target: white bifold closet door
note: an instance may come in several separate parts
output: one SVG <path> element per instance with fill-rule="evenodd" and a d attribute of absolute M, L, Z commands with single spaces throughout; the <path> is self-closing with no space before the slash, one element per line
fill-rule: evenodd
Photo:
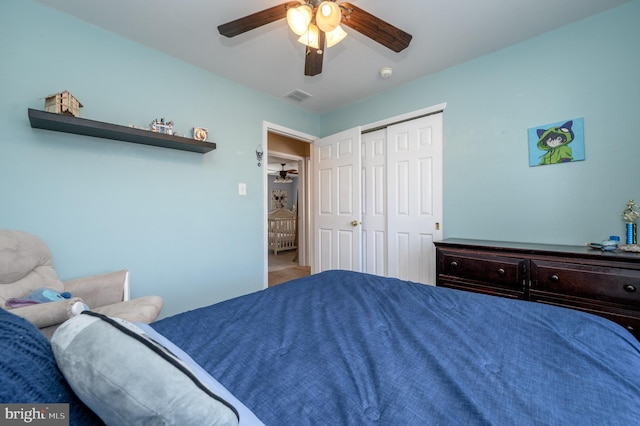
<path fill-rule="evenodd" d="M 361 131 L 359 127 L 314 141 L 313 187 L 314 215 L 315 232 L 314 237 L 314 261 L 312 265 L 312 273 L 335 269 L 361 271 L 361 229 L 360 139 Z"/>
<path fill-rule="evenodd" d="M 432 242 L 442 239 L 442 144 L 442 114 L 438 113 L 398 124 L 362 135 L 358 127 L 314 142 L 314 174 L 315 228 L 314 243 L 315 253 L 312 273 L 331 269 L 344 269 L 400 278 L 427 284 L 435 284 L 435 248 Z"/>
<path fill-rule="evenodd" d="M 435 247 L 433 242 L 442 239 L 443 194 L 442 167 L 442 114 L 435 114 L 386 128 L 387 129 L 387 261 L 388 269 L 387 276 L 428 284 L 435 284 Z"/>

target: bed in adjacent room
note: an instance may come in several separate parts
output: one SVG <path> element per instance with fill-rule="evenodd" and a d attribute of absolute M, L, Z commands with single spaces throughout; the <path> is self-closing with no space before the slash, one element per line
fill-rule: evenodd
<path fill-rule="evenodd" d="M 154 322 L 153 328 L 181 348 L 247 406 L 266 425 L 309 425 L 518 424 L 635 424 L 640 417 L 640 344 L 627 330 L 605 319 L 564 308 L 494 297 L 351 272 L 329 271 L 294 281 L 256 293 Z"/>

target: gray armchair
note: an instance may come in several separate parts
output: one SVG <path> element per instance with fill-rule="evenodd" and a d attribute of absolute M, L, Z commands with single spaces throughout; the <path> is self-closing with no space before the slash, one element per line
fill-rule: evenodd
<path fill-rule="evenodd" d="M 125 270 L 62 282 L 57 276 L 49 249 L 45 243 L 36 236 L 25 232 L 0 229 L 0 307 L 25 318 L 38 327 L 49 338 L 59 325 L 74 315 L 74 307 L 86 305 L 92 310 L 108 316 L 117 317 L 133 322 L 150 323 L 156 319 L 163 305 L 163 300 L 158 296 L 148 296 L 129 300 L 129 288 L 128 271 Z M 23 298 L 41 288 L 49 288 L 60 293 L 68 292 L 73 296 L 69 299 L 12 308 L 5 303 L 12 298 Z"/>

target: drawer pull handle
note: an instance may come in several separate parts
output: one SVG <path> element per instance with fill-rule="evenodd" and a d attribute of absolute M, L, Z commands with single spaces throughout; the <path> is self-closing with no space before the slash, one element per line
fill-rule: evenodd
<path fill-rule="evenodd" d="M 505 270 L 503 268 L 499 268 L 497 271 L 499 275 L 503 275 L 505 274 Z"/>
<path fill-rule="evenodd" d="M 625 328 L 630 332 L 634 332 L 634 327 L 631 325 L 627 325 Z"/>
<path fill-rule="evenodd" d="M 458 266 L 458 262 L 456 261 L 452 261 L 451 264 L 452 267 L 456 267 Z"/>
<path fill-rule="evenodd" d="M 555 275 L 553 275 L 550 277 L 551 281 L 555 282 L 559 281 L 559 276 L 554 274 Z"/>
<path fill-rule="evenodd" d="M 632 293 L 636 291 L 636 287 L 630 284 L 627 284 L 623 286 L 623 289 L 628 292 Z"/>

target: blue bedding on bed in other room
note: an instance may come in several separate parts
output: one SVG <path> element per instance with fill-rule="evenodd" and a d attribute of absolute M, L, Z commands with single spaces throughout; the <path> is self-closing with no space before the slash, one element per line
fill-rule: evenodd
<path fill-rule="evenodd" d="M 588 424 L 631 425 L 640 422 L 640 343 L 625 329 L 605 319 L 571 310 L 342 271 L 328 271 L 221 303 L 154 322 L 153 327 L 183 349 L 257 415 L 267 425 L 477 425 Z"/>

